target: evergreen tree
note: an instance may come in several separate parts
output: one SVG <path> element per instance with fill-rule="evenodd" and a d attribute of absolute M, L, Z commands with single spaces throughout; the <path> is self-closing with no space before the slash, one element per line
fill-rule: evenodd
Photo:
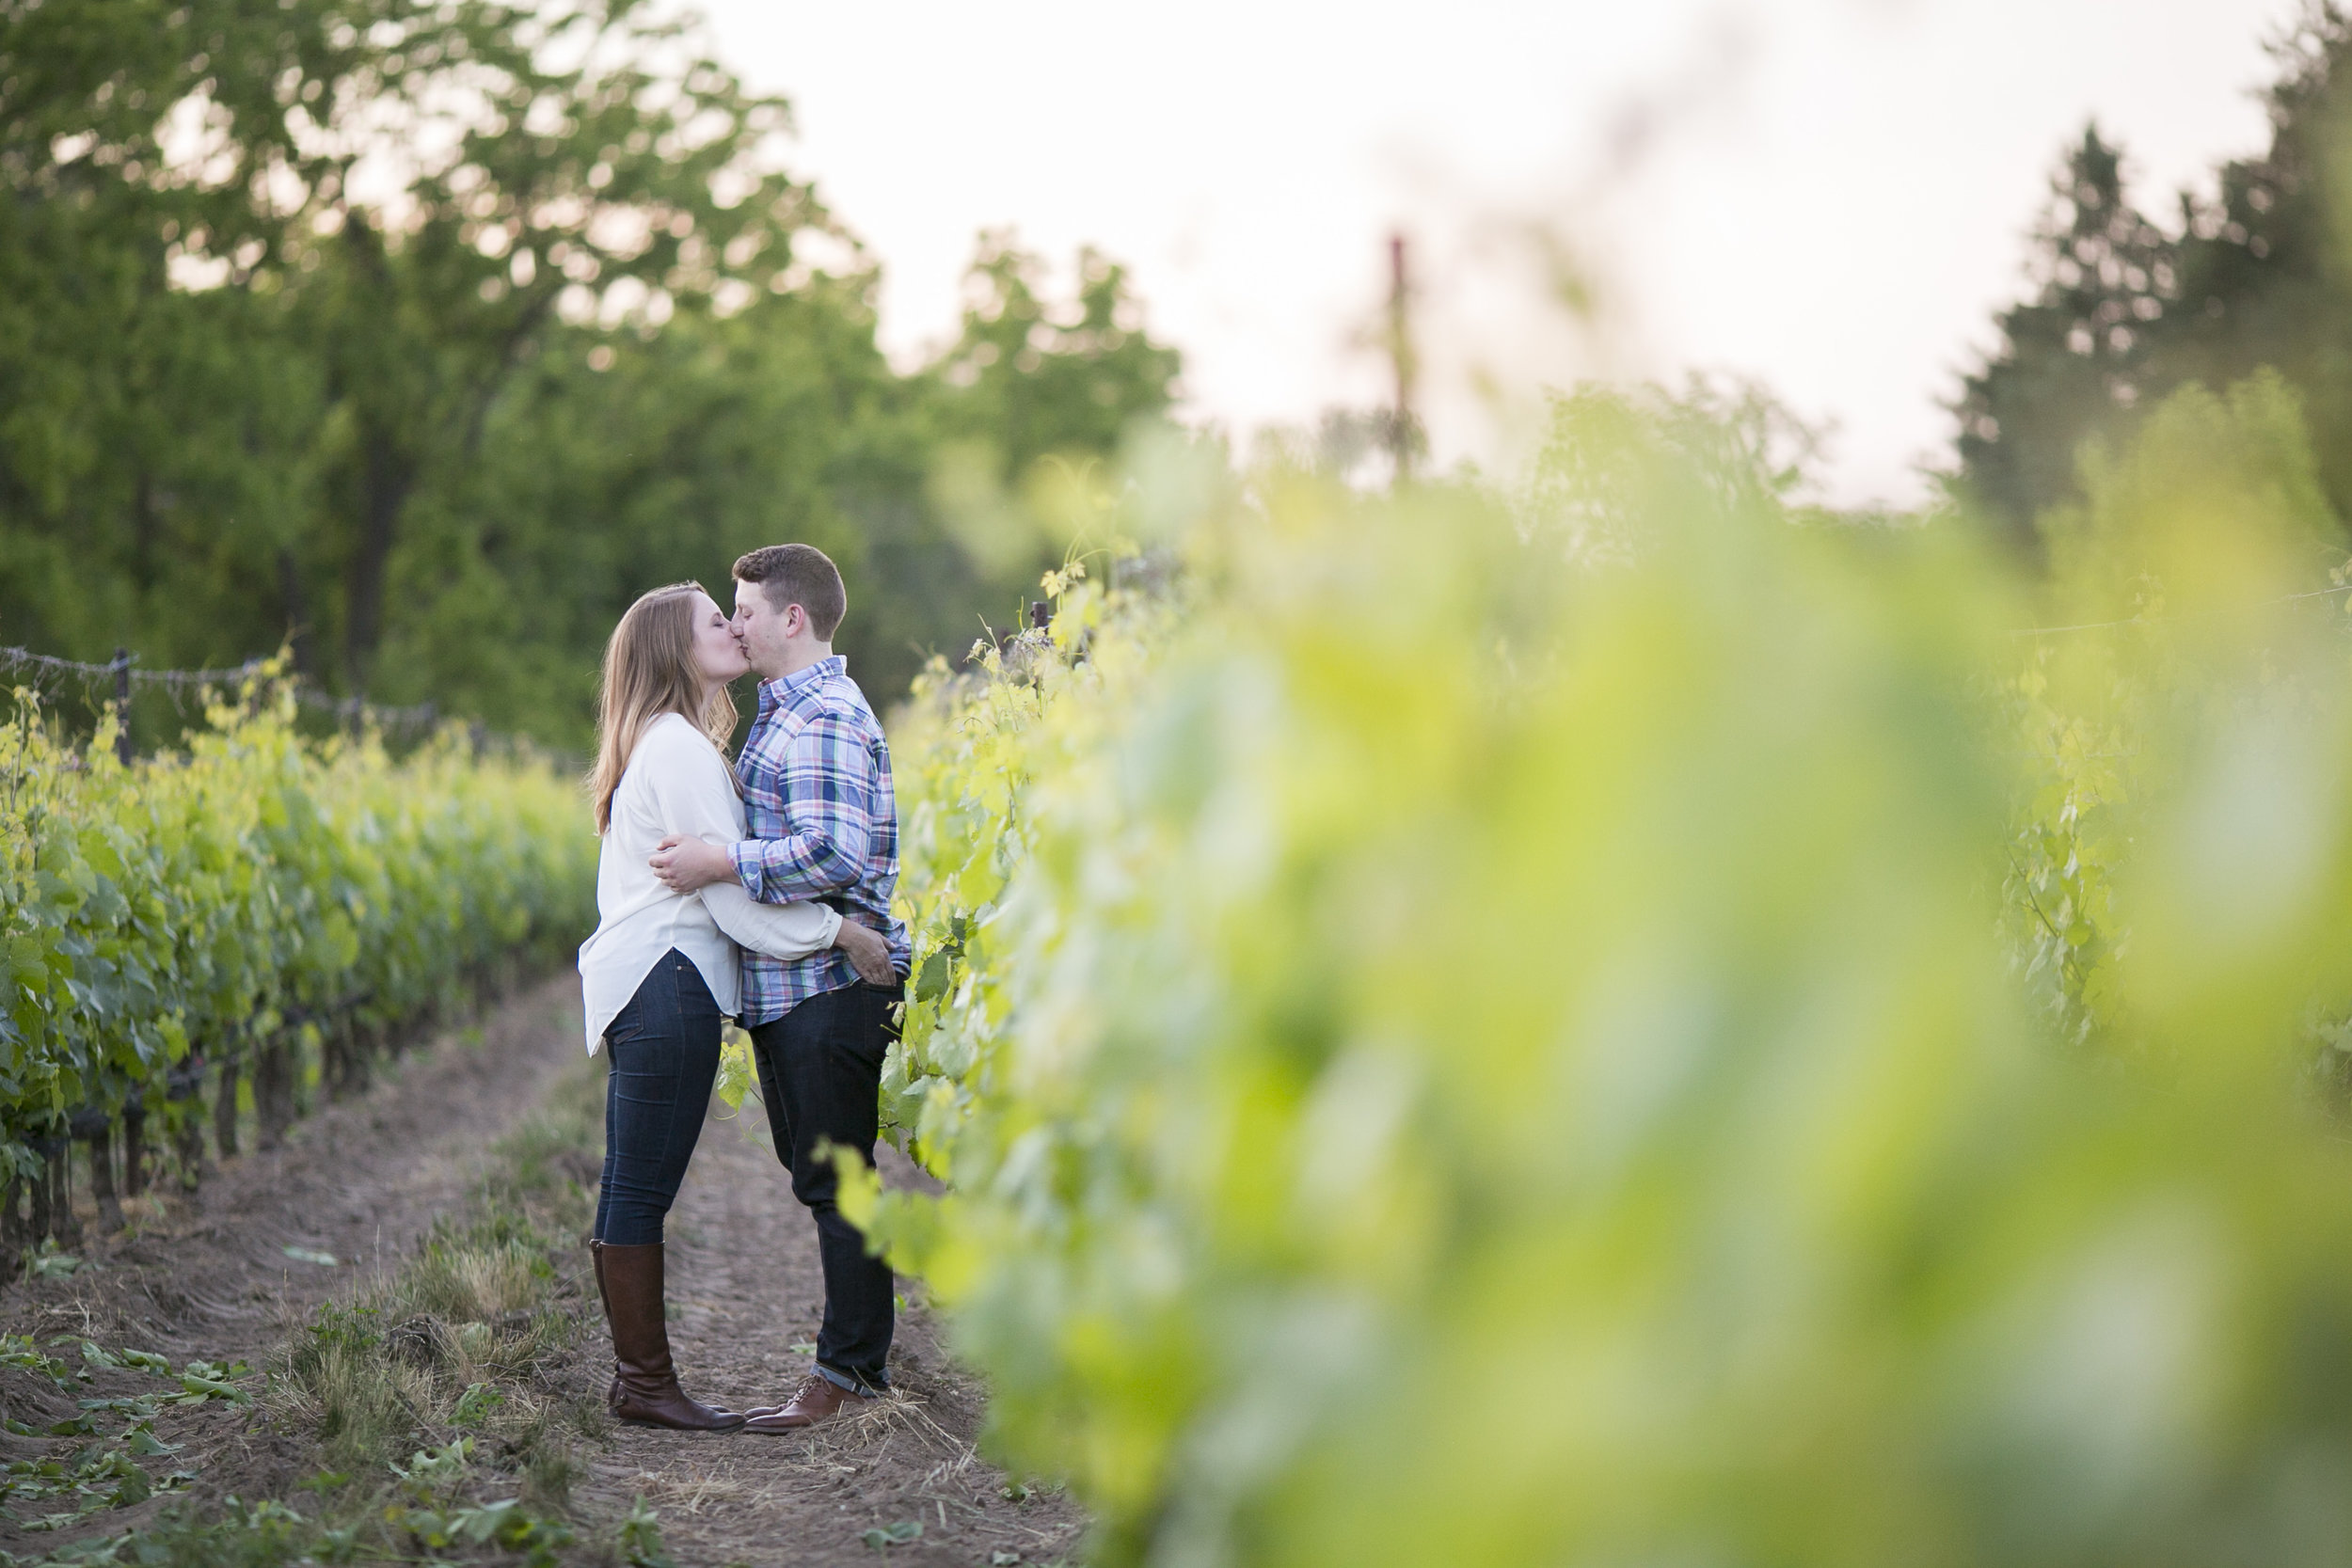
<path fill-rule="evenodd" d="M 2170 241 L 2127 200 L 2121 149 L 2106 143 L 2093 124 L 2053 179 L 2051 203 L 2035 229 L 2032 248 L 2037 294 L 1997 318 L 2003 347 L 1980 371 L 1967 378 L 1958 405 L 1963 482 L 1972 501 L 2020 547 L 2033 547 L 2036 514 L 2072 488 L 2076 451 L 2086 439 L 2120 427 L 2147 391 L 2154 324 L 2161 321 L 2179 291 L 2178 266 Z"/>
<path fill-rule="evenodd" d="M 2312 5 L 2298 26 L 2271 51 L 2281 74 L 2266 95 L 2272 142 L 2262 155 L 2223 165 L 2211 201 L 2184 200 L 2180 255 L 2182 309 L 2168 325 L 2161 363 L 2169 386 L 2195 378 L 2216 387 L 2246 378 L 2262 366 L 2276 367 L 2301 394 L 2329 498 L 2340 514 L 2352 515 L 2352 21 L 2333 0 Z"/>
<path fill-rule="evenodd" d="M 2218 390 L 2270 366 L 2294 388 L 2310 426 L 2328 498 L 2339 515 L 2352 515 L 2352 19 L 2335 0 L 2314 0 L 2272 51 L 2280 74 L 2266 95 L 2271 144 L 2261 155 L 2222 165 L 2214 196 L 2182 195 L 2177 228 L 2169 233 L 2141 216 L 2128 199 L 2122 151 L 2090 130 L 2055 182 L 2053 210 L 2037 230 L 2029 267 L 2036 296 L 1998 318 L 2002 346 L 1966 383 L 1958 404 L 1959 490 L 1978 514 L 2017 545 L 2038 550 L 2042 513 L 2081 499 L 2078 466 L 2087 442 L 2125 438 L 2154 404 L 2192 381 Z"/>

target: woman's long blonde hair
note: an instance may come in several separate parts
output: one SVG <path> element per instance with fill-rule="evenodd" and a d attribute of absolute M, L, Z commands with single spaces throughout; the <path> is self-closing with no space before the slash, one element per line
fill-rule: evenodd
<path fill-rule="evenodd" d="M 723 755 L 739 715 L 724 686 L 713 693 L 707 705 L 699 705 L 701 679 L 692 657 L 697 595 L 706 593 L 698 582 L 685 581 L 649 591 L 633 603 L 613 630 L 605 652 L 600 687 L 597 758 L 589 782 L 597 833 L 609 829 L 611 802 L 630 758 L 646 728 L 664 714 L 675 712 L 697 723 Z"/>

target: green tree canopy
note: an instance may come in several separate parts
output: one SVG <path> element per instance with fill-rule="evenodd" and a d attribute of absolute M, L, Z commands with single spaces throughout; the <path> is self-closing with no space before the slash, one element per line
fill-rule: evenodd
<path fill-rule="evenodd" d="M 0 640 L 89 658 L 128 643 L 152 664 L 228 664 L 293 640 L 299 669 L 333 689 L 402 704 L 422 700 L 571 744 L 581 739 L 602 638 L 637 592 L 692 574 L 720 590 L 736 553 L 789 537 L 819 544 L 843 562 L 856 608 L 843 639 L 878 700 L 890 700 L 931 650 L 955 652 L 1041 569 L 1031 539 L 999 553 L 945 527 L 933 478 L 950 446 L 1010 478 L 1049 454 L 1095 458 L 1169 404 L 1177 356 L 1144 334 L 1121 268 L 1088 251 L 1073 299 L 1048 298 L 1036 260 L 984 236 L 963 337 L 935 367 L 898 375 L 875 347 L 872 261 L 783 161 L 788 105 L 749 90 L 653 0 L 297 0 L 258 10 L 246 0 L 0 0 Z"/>
<path fill-rule="evenodd" d="M 1144 334 L 1141 307 L 1130 293 L 1125 269 L 1089 246 L 1077 256 L 1077 297 L 1058 309 L 1038 293 L 1045 271 L 1040 257 L 1018 248 L 1009 231 L 984 232 L 968 276 L 961 338 L 935 369 L 953 394 L 945 402 L 943 424 L 952 435 L 988 440 L 1009 480 L 1044 455 L 1111 451 L 1133 422 L 1166 411 L 1180 367 L 1178 354 Z"/>

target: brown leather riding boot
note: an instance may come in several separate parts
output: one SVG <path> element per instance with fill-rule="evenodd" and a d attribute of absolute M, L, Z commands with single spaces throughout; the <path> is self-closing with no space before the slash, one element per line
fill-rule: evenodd
<path fill-rule="evenodd" d="M 604 1243 L 598 1240 L 591 1239 L 589 1245 L 601 1306 L 607 1318 L 609 1328 L 612 1322 L 611 1304 L 605 1278 Z M 608 1386 L 607 1398 L 608 1409 L 617 1410 L 621 1390 L 621 1386 L 616 1360 L 614 1372 Z"/>
<path fill-rule="evenodd" d="M 844 1407 L 862 1402 L 875 1396 L 853 1393 L 818 1372 L 811 1372 L 786 1405 L 755 1408 L 746 1423 L 745 1431 L 762 1433 L 781 1433 L 804 1429 L 839 1413 Z"/>
<path fill-rule="evenodd" d="M 665 1318 L 662 1243 L 622 1245 L 594 1243 L 602 1264 L 601 1275 L 616 1364 L 616 1391 L 610 1402 L 612 1414 L 621 1420 L 683 1430 L 727 1431 L 744 1424 L 743 1415 L 703 1405 L 685 1395 L 678 1385 L 669 1349 Z"/>

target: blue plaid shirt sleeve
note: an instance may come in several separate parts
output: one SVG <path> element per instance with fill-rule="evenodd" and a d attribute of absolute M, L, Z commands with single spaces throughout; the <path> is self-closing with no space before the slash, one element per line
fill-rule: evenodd
<path fill-rule="evenodd" d="M 850 716 L 823 712 L 811 720 L 790 741 L 774 782 L 790 832 L 781 838 L 739 840 L 728 851 L 742 883 L 754 899 L 766 904 L 817 898 L 854 884 L 865 875 L 874 828 L 866 804 L 874 796 L 877 770 L 866 733 Z"/>

